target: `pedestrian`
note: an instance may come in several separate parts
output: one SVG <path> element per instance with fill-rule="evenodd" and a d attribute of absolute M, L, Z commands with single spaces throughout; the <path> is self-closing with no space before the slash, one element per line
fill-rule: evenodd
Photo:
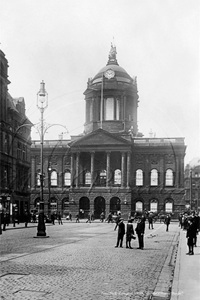
<path fill-rule="evenodd" d="M 58 217 L 58 223 L 59 225 L 63 225 L 62 220 L 61 213 L 59 211 L 58 215 L 57 219 Z"/>
<path fill-rule="evenodd" d="M 153 226 L 153 217 L 152 213 L 149 213 L 148 220 L 149 225 L 149 229 L 154 229 Z"/>
<path fill-rule="evenodd" d="M 104 213 L 103 211 L 100 215 L 100 221 L 103 222 L 104 220 Z"/>
<path fill-rule="evenodd" d="M 144 241 L 145 225 L 145 219 L 146 218 L 142 217 L 138 219 L 136 228 L 135 230 L 137 234 L 138 238 L 139 247 L 136 249 L 140 249 L 143 250 L 144 248 Z"/>
<path fill-rule="evenodd" d="M 27 228 L 29 219 L 29 216 L 27 211 L 25 211 L 24 219 L 25 223 L 25 227 Z"/>
<path fill-rule="evenodd" d="M 125 225 L 123 221 L 123 218 L 120 218 L 118 226 L 118 231 L 117 242 L 115 248 L 119 246 L 120 244 L 120 247 L 123 247 L 123 239 L 125 232 Z"/>
<path fill-rule="evenodd" d="M 120 221 L 121 215 L 121 213 L 118 213 L 118 214 L 115 221 L 116 223 L 114 230 L 116 230 L 118 225 Z"/>
<path fill-rule="evenodd" d="M 6 231 L 6 213 L 3 209 L 2 211 L 1 216 L 1 222 L 3 225 L 3 229 L 1 230 Z"/>
<path fill-rule="evenodd" d="M 86 222 L 87 224 L 88 222 L 91 223 L 91 214 L 89 210 Z"/>
<path fill-rule="evenodd" d="M 70 211 L 69 214 L 69 220 L 72 221 L 72 215 Z"/>
<path fill-rule="evenodd" d="M 55 224 L 55 216 L 53 212 L 51 215 L 51 221 L 54 226 Z"/>
<path fill-rule="evenodd" d="M 111 211 L 108 215 L 107 220 L 108 224 L 109 223 L 111 222 L 112 224 L 112 215 Z"/>
<path fill-rule="evenodd" d="M 80 222 L 79 217 L 79 213 L 77 213 L 76 216 L 76 224 L 78 222 L 79 223 Z"/>
<path fill-rule="evenodd" d="M 194 220 L 191 219 L 193 218 L 188 218 L 188 226 L 186 235 L 188 248 L 188 253 L 185 254 L 190 255 L 194 255 L 194 245 L 196 234 L 196 226 Z"/>
<path fill-rule="evenodd" d="M 126 227 L 126 248 L 128 248 L 132 249 L 131 244 L 131 239 L 135 239 L 134 230 L 133 226 L 132 221 L 133 220 L 129 219 L 127 224 Z"/>
<path fill-rule="evenodd" d="M 92 211 L 91 216 L 91 221 L 94 221 L 95 219 L 94 215 L 94 211 Z"/>
<path fill-rule="evenodd" d="M 166 231 L 169 231 L 169 227 L 170 221 L 171 219 L 169 214 L 168 213 L 166 217 L 165 217 Z"/>

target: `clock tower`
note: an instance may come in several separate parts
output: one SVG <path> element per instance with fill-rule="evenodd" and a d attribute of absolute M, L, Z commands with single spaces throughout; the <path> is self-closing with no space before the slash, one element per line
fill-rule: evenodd
<path fill-rule="evenodd" d="M 100 70 L 93 78 L 88 79 L 87 88 L 84 93 L 86 106 L 86 117 L 84 126 L 84 130 L 86 134 L 94 131 L 100 128 L 109 132 L 118 134 L 124 136 L 132 134 L 133 137 L 138 134 L 137 119 L 138 95 L 136 77 L 131 78 L 129 74 L 121 67 L 119 65 L 116 58 L 116 47 L 111 44 L 111 49 L 109 53 L 107 65 Z"/>

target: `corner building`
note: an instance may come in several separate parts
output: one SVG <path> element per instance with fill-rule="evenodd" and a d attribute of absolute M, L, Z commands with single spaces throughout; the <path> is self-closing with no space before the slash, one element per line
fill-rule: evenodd
<path fill-rule="evenodd" d="M 23 97 L 16 98 L 12 98 L 8 91 L 8 86 L 10 82 L 8 79 L 8 62 L 4 54 L 0 49 L 0 210 L 3 210 L 10 215 L 10 219 L 11 221 L 15 213 L 20 222 L 24 220 L 25 211 L 30 209 L 30 180 L 31 170 L 30 161 L 31 155 L 30 151 L 31 145 L 30 133 L 32 124 L 26 115 L 25 102 Z"/>
<path fill-rule="evenodd" d="M 92 78 L 88 79 L 87 88 L 85 92 L 86 114 L 83 134 L 75 138 L 67 144 L 69 148 L 63 147 L 63 164 L 60 164 L 60 169 L 54 169 L 54 177 L 60 177 L 62 192 L 58 196 L 54 185 L 54 201 L 55 207 L 65 213 L 65 207 L 74 215 L 78 212 L 84 216 L 90 211 L 98 218 L 103 211 L 106 217 L 109 212 L 121 211 L 125 219 L 129 213 L 141 212 L 145 210 L 160 213 L 170 212 L 175 216 L 184 209 L 184 163 L 185 149 L 184 138 L 145 138 L 138 130 L 137 112 L 138 108 L 138 93 L 136 77 L 132 79 L 127 72 L 118 64 L 116 56 L 116 48 L 111 46 L 107 64 Z M 51 210 L 51 198 L 48 206 Z"/>

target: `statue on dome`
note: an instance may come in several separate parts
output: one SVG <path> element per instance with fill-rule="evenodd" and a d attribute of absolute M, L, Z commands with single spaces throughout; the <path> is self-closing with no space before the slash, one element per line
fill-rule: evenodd
<path fill-rule="evenodd" d="M 116 57 L 117 51 L 116 50 L 116 46 L 113 46 L 112 42 L 111 44 L 111 49 L 109 53 L 109 59 L 115 59 L 116 61 Z"/>

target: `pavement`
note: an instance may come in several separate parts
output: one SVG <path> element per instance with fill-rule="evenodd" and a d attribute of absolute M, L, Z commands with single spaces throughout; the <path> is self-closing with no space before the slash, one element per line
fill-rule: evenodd
<path fill-rule="evenodd" d="M 197 247 L 194 248 L 194 255 L 185 255 L 188 251 L 187 243 L 186 238 L 186 231 L 180 229 L 180 234 L 178 250 L 175 267 L 174 277 L 172 287 L 171 300 L 200 300 L 200 234 L 198 235 L 197 240 Z"/>
<path fill-rule="evenodd" d="M 177 223 L 172 225 L 176 227 L 176 232 L 170 245 L 171 245 L 168 249 L 168 254 L 164 260 L 162 268 L 159 272 L 159 276 L 156 282 L 155 287 L 149 299 L 147 300 L 195 300 L 200 299 L 200 234 L 197 239 L 197 247 L 194 248 L 194 255 L 185 255 L 188 251 L 186 236 L 186 231 L 182 230 Z M 114 294 L 109 291 L 109 293 L 102 293 L 102 297 L 97 299 L 112 299 L 122 299 L 137 299 L 130 297 L 131 294 L 126 292 L 119 294 Z M 155 233 L 153 236 L 153 231 L 146 234 L 147 244 L 157 238 Z M 24 223 L 15 225 L 17 226 L 12 228 L 12 223 L 6 230 L 11 230 L 24 229 Z M 148 299 L 144 295 L 137 293 L 136 296 L 141 299 Z M 30 223 L 27 227 L 37 227 L 37 223 Z M 161 244 L 166 239 L 163 235 L 163 240 L 156 241 Z M 152 284 L 155 274 L 153 275 L 149 275 L 152 279 Z M 64 223 L 75 223 L 64 220 Z M 52 224 L 46 224 L 47 228 Z M 158 255 L 157 260 L 162 258 Z M 54 299 L 65 299 L 63 298 L 51 298 Z M 171 235 L 171 228 L 169 228 L 170 233 Z M 86 298 L 90 300 L 94 298 Z M 28 299 L 35 299 L 33 298 L 25 298 Z M 155 260 L 153 264 L 157 263 Z M 140 274 L 143 276 L 144 272 Z M 50 298 L 50 294 L 47 298 Z M 157 269 L 159 266 L 158 262 Z M 145 259 L 144 255 L 143 259 Z"/>

